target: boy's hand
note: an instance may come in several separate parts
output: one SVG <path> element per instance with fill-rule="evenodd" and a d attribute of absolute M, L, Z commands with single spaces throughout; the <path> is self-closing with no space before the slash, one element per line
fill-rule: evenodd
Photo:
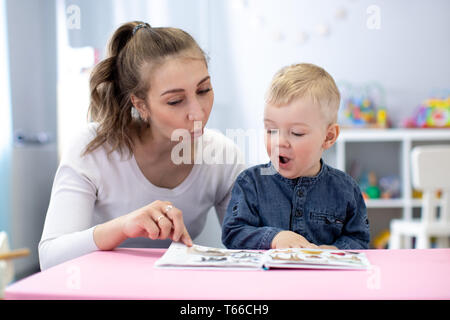
<path fill-rule="evenodd" d="M 276 235 L 272 241 L 271 246 L 272 249 L 291 248 L 314 248 L 316 249 L 320 247 L 308 241 L 301 235 L 291 231 L 281 231 Z"/>

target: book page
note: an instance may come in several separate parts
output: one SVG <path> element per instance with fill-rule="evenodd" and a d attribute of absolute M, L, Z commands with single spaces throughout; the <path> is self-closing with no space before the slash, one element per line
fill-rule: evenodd
<path fill-rule="evenodd" d="M 225 268 L 241 269 L 276 268 L 322 269 L 366 269 L 370 267 L 370 264 L 364 253 L 355 251 L 341 250 L 317 249 L 294 248 L 284 249 L 273 249 L 265 251 L 247 250 L 237 250 L 216 248 L 196 245 L 189 247 L 181 243 L 173 242 L 162 257 L 155 262 L 155 267 L 174 268 L 206 268 L 210 269 Z"/>
<path fill-rule="evenodd" d="M 291 268 L 338 269 L 366 269 L 371 265 L 363 252 L 340 250 L 291 248 L 288 249 L 276 249 L 268 250 L 266 255 L 264 264 L 266 268 Z"/>
<path fill-rule="evenodd" d="M 173 242 L 165 253 L 155 264 L 156 267 L 184 267 L 207 268 L 262 268 L 264 252 L 249 250 L 236 250 L 216 248 L 202 246 L 194 244 L 191 248 L 181 243 Z"/>

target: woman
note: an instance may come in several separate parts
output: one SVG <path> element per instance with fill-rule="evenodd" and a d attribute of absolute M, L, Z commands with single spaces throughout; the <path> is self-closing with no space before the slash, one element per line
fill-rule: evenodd
<path fill-rule="evenodd" d="M 193 38 L 184 31 L 174 28 L 154 28 L 146 23 L 135 21 L 120 26 L 110 39 L 108 57 L 94 68 L 90 81 L 91 95 L 90 114 L 93 121 L 75 139 L 63 155 L 56 175 L 39 250 L 41 270 L 95 250 L 110 250 L 118 246 L 147 247 L 167 247 L 172 239 L 192 246 L 191 237 L 197 236 L 203 229 L 208 211 L 214 206 L 221 223 L 225 213 L 234 180 L 244 168 L 238 148 L 221 134 L 204 128 L 210 114 L 214 97 L 205 55 Z M 206 150 L 215 150 L 214 154 L 226 154 L 226 159 L 234 161 L 201 161 Z"/>

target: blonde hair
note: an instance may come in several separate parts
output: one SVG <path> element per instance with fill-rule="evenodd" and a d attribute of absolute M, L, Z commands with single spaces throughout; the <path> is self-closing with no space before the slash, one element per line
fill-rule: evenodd
<path fill-rule="evenodd" d="M 132 130 L 138 128 L 137 135 L 141 135 L 142 131 L 148 124 L 140 118 L 136 119 L 136 110 L 133 111 L 131 96 L 134 95 L 139 98 L 146 100 L 146 95 L 150 87 L 149 77 L 143 74 L 143 70 L 149 70 L 148 66 L 153 70 L 164 62 L 165 58 L 194 50 L 207 65 L 207 57 L 192 36 L 180 29 L 174 28 L 155 28 L 144 22 L 138 21 L 133 21 L 121 25 L 114 33 L 109 41 L 107 57 L 96 65 L 91 74 L 90 81 L 90 100 L 89 113 L 91 120 L 99 123 L 96 136 L 88 145 L 84 154 L 88 154 L 108 142 L 110 148 L 109 153 L 117 149 L 121 154 L 125 149 L 132 153 Z"/>
<path fill-rule="evenodd" d="M 340 94 L 335 82 L 329 73 L 322 68 L 313 64 L 304 63 L 287 66 L 278 71 L 273 78 L 266 96 L 266 104 L 278 107 L 289 104 L 294 100 L 299 98 L 308 97 L 312 99 L 313 103 L 319 105 L 324 116 L 332 123 L 336 123 L 340 101 Z"/>

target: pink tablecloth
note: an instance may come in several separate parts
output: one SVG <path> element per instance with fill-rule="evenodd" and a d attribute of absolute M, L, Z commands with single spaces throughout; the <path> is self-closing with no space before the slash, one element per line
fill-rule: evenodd
<path fill-rule="evenodd" d="M 31 276 L 8 286 L 5 291 L 5 299 L 172 299 L 189 300 L 272 299 L 278 300 L 303 299 L 450 299 L 450 249 L 408 250 L 364 250 L 372 265 L 372 269 L 366 271 L 332 270 L 257 270 L 253 271 L 219 270 L 192 270 L 158 269 L 153 267 L 154 262 L 163 254 L 164 249 L 118 249 L 110 252 L 95 252 L 67 262 Z"/>

